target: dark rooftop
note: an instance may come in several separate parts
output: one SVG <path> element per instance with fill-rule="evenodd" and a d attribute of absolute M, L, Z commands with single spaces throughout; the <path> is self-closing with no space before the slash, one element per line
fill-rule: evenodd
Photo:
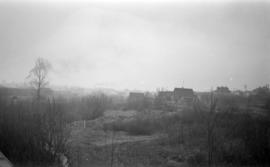
<path fill-rule="evenodd" d="M 174 91 L 174 95 L 178 97 L 181 97 L 179 96 L 184 97 L 189 97 L 194 96 L 194 94 L 193 89 L 183 88 L 175 88 Z"/>

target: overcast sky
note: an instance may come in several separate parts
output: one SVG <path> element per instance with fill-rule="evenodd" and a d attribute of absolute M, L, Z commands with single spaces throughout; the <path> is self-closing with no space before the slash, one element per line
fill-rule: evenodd
<path fill-rule="evenodd" d="M 49 77 L 51 85 L 76 86 L 92 88 L 93 87 L 102 87 L 120 89 L 127 89 L 154 90 L 161 87 L 170 89 L 182 86 L 192 88 L 196 90 L 208 90 L 220 85 L 228 86 L 232 89 L 243 89 L 245 84 L 251 89 L 270 83 L 270 4 L 263 1 L 257 2 L 223 2 L 215 3 L 210 1 L 204 2 L 194 0 L 192 3 L 175 1 L 154 3 L 150 0 L 147 4 L 141 1 L 128 3 L 106 2 L 101 3 L 95 2 L 90 3 L 83 2 L 77 3 L 71 2 L 67 4 L 60 2 L 22 3 L 16 2 L 10 3 L 0 2 L 0 81 L 13 82 L 24 82 L 37 57 L 42 57 L 48 59 L 53 67 Z"/>

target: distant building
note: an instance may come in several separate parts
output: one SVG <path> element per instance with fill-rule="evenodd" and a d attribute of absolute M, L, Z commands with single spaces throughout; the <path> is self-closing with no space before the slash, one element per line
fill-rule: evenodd
<path fill-rule="evenodd" d="M 221 87 L 217 87 L 215 91 L 215 93 L 226 94 L 231 93 L 231 92 L 228 87 L 224 86 L 219 86 Z"/>
<path fill-rule="evenodd" d="M 192 89 L 182 88 L 175 88 L 173 94 L 174 92 L 174 99 L 177 100 L 181 99 L 182 98 L 192 98 L 194 97 L 194 93 Z"/>
<path fill-rule="evenodd" d="M 158 92 L 157 100 L 159 108 L 169 111 L 180 110 L 183 108 L 191 107 L 194 99 L 195 97 L 195 95 L 192 89 L 184 88 L 176 88 L 172 91 L 162 91 Z"/>
<path fill-rule="evenodd" d="M 174 99 L 176 103 L 180 103 L 184 104 L 189 105 L 192 103 L 195 96 L 193 90 L 194 89 L 182 88 L 175 88 L 173 92 L 174 96 Z"/>

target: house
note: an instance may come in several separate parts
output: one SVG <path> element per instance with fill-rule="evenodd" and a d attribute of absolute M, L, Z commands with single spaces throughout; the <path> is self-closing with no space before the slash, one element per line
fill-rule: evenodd
<path fill-rule="evenodd" d="M 195 96 L 193 91 L 192 89 L 184 88 L 175 88 L 173 92 L 173 96 L 174 100 L 176 103 L 180 103 L 190 105 L 192 103 Z"/>
<path fill-rule="evenodd" d="M 13 167 L 12 163 L 7 159 L 1 151 L 0 152 L 0 167 Z"/>
<path fill-rule="evenodd" d="M 162 91 L 158 92 L 157 101 L 159 103 L 155 103 L 162 109 L 170 111 L 179 110 L 184 109 L 182 108 L 192 107 L 192 104 L 195 97 L 196 97 L 193 91 L 193 89 L 183 88 L 176 88 L 172 91 Z"/>
<path fill-rule="evenodd" d="M 175 88 L 173 92 L 174 96 L 175 101 L 176 100 L 179 100 L 185 98 L 194 98 L 194 93 L 192 89 L 182 88 Z"/>

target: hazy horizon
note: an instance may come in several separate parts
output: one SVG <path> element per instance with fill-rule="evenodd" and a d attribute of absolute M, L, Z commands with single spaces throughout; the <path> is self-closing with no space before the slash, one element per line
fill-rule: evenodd
<path fill-rule="evenodd" d="M 65 4 L 59 1 L 59 3 L 14 3 L 0 2 L 0 81 L 13 82 L 24 82 L 29 71 L 33 66 L 36 58 L 41 57 L 49 60 L 53 67 L 49 77 L 51 85 L 75 86 L 88 88 L 95 87 L 103 87 L 124 90 L 124 89 L 153 90 L 160 88 L 172 89 L 176 87 L 186 87 L 201 91 L 209 90 L 218 86 L 227 86 L 231 89 L 244 89 L 244 85 L 251 89 L 270 83 L 270 3 L 264 2 L 242 2 L 198 3 L 180 3 L 174 2 L 162 3 L 144 2 L 130 3 L 83 3 Z"/>

